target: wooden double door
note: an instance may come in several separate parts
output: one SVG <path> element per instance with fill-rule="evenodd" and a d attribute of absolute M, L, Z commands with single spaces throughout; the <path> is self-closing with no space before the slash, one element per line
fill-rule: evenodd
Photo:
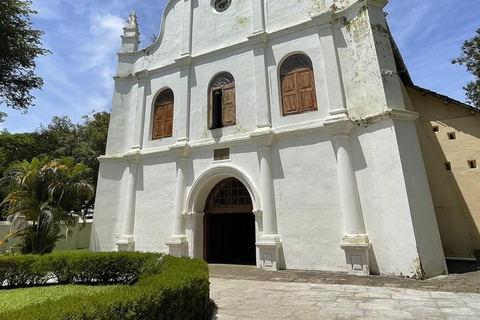
<path fill-rule="evenodd" d="M 238 264 L 255 265 L 256 261 L 255 232 L 255 219 L 250 195 L 246 187 L 239 180 L 232 178 L 220 181 L 211 191 L 205 207 L 204 226 L 204 259 L 210 263 Z"/>

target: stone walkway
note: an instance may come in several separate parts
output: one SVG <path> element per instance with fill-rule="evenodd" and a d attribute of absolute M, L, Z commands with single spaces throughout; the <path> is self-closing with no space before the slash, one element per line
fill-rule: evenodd
<path fill-rule="evenodd" d="M 227 265 L 210 264 L 210 273 L 212 278 L 251 280 L 287 282 L 309 283 L 324 284 L 344 284 L 377 287 L 392 287 L 431 291 L 459 292 L 468 293 L 480 293 L 480 269 L 474 269 L 472 264 L 470 271 L 462 269 L 464 265 L 454 268 L 464 273 L 453 273 L 448 276 L 442 276 L 426 280 L 418 280 L 400 277 L 384 276 L 371 276 L 365 277 L 350 275 L 344 272 L 307 271 L 295 270 L 269 271 L 264 271 L 253 266 Z"/>
<path fill-rule="evenodd" d="M 250 266 L 210 265 L 211 280 L 211 296 L 217 307 L 214 319 L 226 320 L 231 319 L 399 319 L 480 319 L 480 272 L 469 272 L 440 277 L 428 280 L 415 280 L 396 277 L 376 276 L 364 277 L 352 276 L 339 272 L 303 271 L 291 270 L 268 272 Z"/>
<path fill-rule="evenodd" d="M 221 320 L 240 319 L 408 319 L 480 319 L 480 294 L 441 292 L 431 292 L 407 289 L 343 285 L 338 285 L 241 280 L 234 280 L 211 278 L 211 297 L 217 306 L 216 314 L 212 318 Z"/>

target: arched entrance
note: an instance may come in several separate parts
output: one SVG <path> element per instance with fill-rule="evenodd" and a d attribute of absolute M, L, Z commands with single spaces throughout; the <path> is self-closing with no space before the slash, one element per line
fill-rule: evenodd
<path fill-rule="evenodd" d="M 256 265 L 255 229 L 255 217 L 253 213 L 252 200 L 248 191 L 244 184 L 235 178 L 228 178 L 221 181 L 214 186 L 206 200 L 204 222 L 204 258 L 207 262 L 214 263 L 243 264 Z"/>

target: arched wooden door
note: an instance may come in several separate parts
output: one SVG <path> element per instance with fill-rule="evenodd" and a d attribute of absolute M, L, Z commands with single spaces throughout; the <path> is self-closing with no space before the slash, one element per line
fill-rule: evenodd
<path fill-rule="evenodd" d="M 242 264 L 255 265 L 256 262 L 255 257 L 256 252 L 255 245 L 255 218 L 253 212 L 252 200 L 246 187 L 238 180 L 234 178 L 228 178 L 220 182 L 213 188 L 208 197 L 205 208 L 204 225 L 204 258 L 207 262 L 212 263 Z"/>

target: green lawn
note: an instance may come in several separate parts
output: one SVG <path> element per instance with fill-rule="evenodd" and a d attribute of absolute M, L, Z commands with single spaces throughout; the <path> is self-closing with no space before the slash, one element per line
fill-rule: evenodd
<path fill-rule="evenodd" d="M 98 292 L 107 291 L 113 289 L 118 286 L 98 286 L 76 285 L 59 285 L 57 286 L 35 287 L 30 288 L 10 289 L 5 290 L 5 289 L 0 290 L 0 312 L 3 312 L 20 309 L 29 304 L 40 303 L 50 299 L 56 299 L 71 295 L 87 295 L 94 292 Z"/>

